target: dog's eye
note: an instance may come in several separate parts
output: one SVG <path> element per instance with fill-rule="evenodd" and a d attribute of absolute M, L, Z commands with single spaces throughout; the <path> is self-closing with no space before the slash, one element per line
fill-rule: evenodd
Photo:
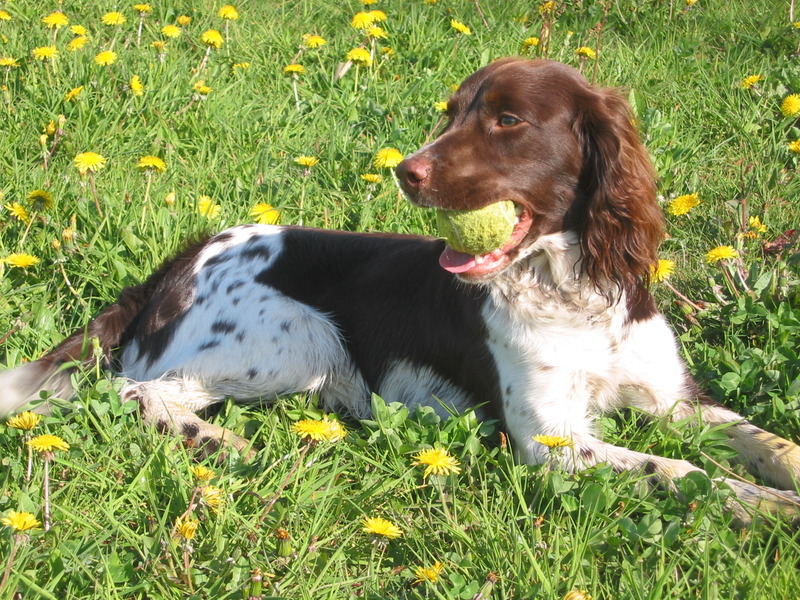
<path fill-rule="evenodd" d="M 499 126 L 505 128 L 514 126 L 520 123 L 520 119 L 517 118 L 511 115 L 506 114 L 500 116 L 498 120 Z"/>

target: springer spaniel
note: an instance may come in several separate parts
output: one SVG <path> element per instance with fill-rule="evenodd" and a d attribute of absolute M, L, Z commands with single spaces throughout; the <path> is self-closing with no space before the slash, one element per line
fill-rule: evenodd
<path fill-rule="evenodd" d="M 389 402 L 430 405 L 442 415 L 475 407 L 480 416 L 502 418 L 520 459 L 531 464 L 548 460 L 548 450 L 531 438 L 537 433 L 570 437 L 575 447 L 561 456 L 567 470 L 604 462 L 619 470 L 638 470 L 665 484 L 699 468 L 685 461 L 649 455 L 606 443 L 597 437 L 593 418 L 609 409 L 632 406 L 653 416 L 683 419 L 698 413 L 706 424 L 722 425 L 746 467 L 788 491 L 800 481 L 800 446 L 762 430 L 702 395 L 689 375 L 665 318 L 659 313 L 646 285 L 664 229 L 652 166 L 634 128 L 629 107 L 615 91 L 593 87 L 574 69 L 555 62 L 509 58 L 492 63 L 466 79 L 448 103 L 449 125 L 437 139 L 405 159 L 396 170 L 402 188 L 416 206 L 471 210 L 511 199 L 519 216 L 511 240 L 502 248 L 478 257 L 459 253 L 438 239 L 414 236 L 351 233 L 285 226 L 246 225 L 231 228 L 192 246 L 165 264 L 143 284 L 124 289 L 117 301 L 43 358 L 0 375 L 0 414 L 9 414 L 48 389 L 65 398 L 73 395 L 67 363 L 86 363 L 87 340 L 97 338 L 108 358 L 118 348 L 119 373 L 128 380 L 122 397 L 139 401 L 143 419 L 196 445 L 228 443 L 246 452 L 248 441 L 199 418 L 194 412 L 230 396 L 243 401 L 315 390 L 328 408 L 366 417 L 373 391 Z M 725 478 L 744 504 L 788 513 L 799 506 L 799 495 Z"/>

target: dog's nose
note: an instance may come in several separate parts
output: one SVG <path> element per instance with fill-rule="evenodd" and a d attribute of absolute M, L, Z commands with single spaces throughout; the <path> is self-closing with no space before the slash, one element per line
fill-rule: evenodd
<path fill-rule="evenodd" d="M 431 168 L 431 163 L 424 159 L 416 157 L 409 157 L 402 161 L 396 168 L 396 174 L 404 189 L 409 190 L 416 190 L 423 184 L 430 174 Z"/>

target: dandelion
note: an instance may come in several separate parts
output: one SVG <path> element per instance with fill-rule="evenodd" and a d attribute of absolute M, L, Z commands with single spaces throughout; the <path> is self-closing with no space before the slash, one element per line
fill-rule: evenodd
<path fill-rule="evenodd" d="M 786 117 L 797 117 L 800 113 L 800 95 L 796 94 L 790 94 L 782 101 L 781 108 L 782 114 Z"/>
<path fill-rule="evenodd" d="M 216 473 L 212 470 L 202 465 L 197 465 L 192 468 L 192 474 L 198 481 L 207 483 L 216 476 Z"/>
<path fill-rule="evenodd" d="M 0 57 L 0 67 L 6 67 L 8 71 L 12 68 L 17 68 L 20 66 L 18 60 L 11 57 Z"/>
<path fill-rule="evenodd" d="M 41 526 L 41 522 L 37 520 L 33 514 L 26 512 L 17 512 L 12 510 L 4 517 L 0 521 L 4 525 L 11 528 L 16 532 L 23 532 L 38 528 Z"/>
<path fill-rule="evenodd" d="M 188 26 L 191 22 L 191 17 L 190 17 L 186 15 L 181 15 L 176 18 L 177 23 L 181 26 Z"/>
<path fill-rule="evenodd" d="M 151 47 L 155 49 L 159 54 L 159 55 L 163 55 L 166 53 L 166 49 L 167 43 L 161 40 L 156 40 L 151 43 Z M 163 56 L 161 57 L 163 61 Z"/>
<path fill-rule="evenodd" d="M 29 431 L 36 427 L 39 423 L 41 421 L 42 415 L 29 411 L 25 411 L 9 419 L 6 424 L 9 427 L 20 430 Z"/>
<path fill-rule="evenodd" d="M 33 438 L 26 442 L 28 446 L 39 453 L 44 462 L 43 509 L 44 531 L 50 530 L 49 477 L 49 466 L 55 455 L 55 451 L 65 451 L 69 449 L 69 444 L 61 438 L 57 436 L 49 434 L 44 434 Z"/>
<path fill-rule="evenodd" d="M 208 219 L 215 219 L 219 217 L 222 208 L 217 204 L 208 196 L 202 194 L 197 201 L 197 210 L 200 215 Z"/>
<path fill-rule="evenodd" d="M 80 25 L 74 25 L 70 26 L 70 31 L 74 34 L 78 36 L 86 36 L 88 33 L 87 29 L 84 26 Z"/>
<path fill-rule="evenodd" d="M 219 511 L 225 504 L 225 500 L 224 491 L 219 487 L 207 485 L 209 486 L 203 486 L 200 491 L 200 503 L 210 509 L 215 513 Z"/>
<path fill-rule="evenodd" d="M 722 245 L 724 246 L 719 246 L 709 251 L 705 257 L 706 263 L 710 264 L 719 262 L 725 260 L 734 259 L 738 257 L 738 252 L 732 247 L 728 245 Z"/>
<path fill-rule="evenodd" d="M 204 80 L 198 80 L 193 86 L 194 91 L 198 93 L 201 96 L 206 96 L 214 90 L 212 88 L 206 85 Z"/>
<path fill-rule="evenodd" d="M 700 201 L 698 193 L 693 193 L 691 194 L 681 195 L 672 200 L 667 211 L 674 216 L 680 216 L 688 213 L 693 208 L 700 204 Z"/>
<path fill-rule="evenodd" d="M 303 36 L 303 42 L 306 47 L 310 49 L 315 49 L 327 44 L 327 40 L 319 35 L 313 35 L 307 34 Z"/>
<path fill-rule="evenodd" d="M 436 101 L 438 102 L 434 102 L 434 109 L 440 112 L 446 112 L 448 107 L 448 102 L 446 101 Z"/>
<path fill-rule="evenodd" d="M 294 63 L 296 64 L 292 64 L 286 65 L 283 69 L 283 73 L 289 75 L 301 75 L 306 73 L 306 69 L 303 65 Z"/>
<path fill-rule="evenodd" d="M 41 47 L 37 47 L 32 50 L 32 56 L 36 59 L 41 61 L 54 59 L 58 54 L 58 49 L 54 46 L 45 46 Z"/>
<path fill-rule="evenodd" d="M 175 204 L 176 200 L 176 194 L 173 190 L 165 196 L 164 202 L 169 206 L 171 206 Z"/>
<path fill-rule="evenodd" d="M 162 173 L 166 171 L 166 163 L 158 157 L 148 155 L 141 157 L 136 167 L 145 172 L 155 172 Z"/>
<path fill-rule="evenodd" d="M 533 36 L 534 37 L 529 37 L 522 41 L 522 51 L 525 52 L 530 50 L 530 49 L 538 46 L 540 42 L 540 38 Z"/>
<path fill-rule="evenodd" d="M 404 158 L 400 151 L 391 147 L 380 149 L 377 153 L 374 160 L 374 164 L 376 168 L 386 168 L 393 169 L 398 166 L 403 159 Z"/>
<path fill-rule="evenodd" d="M 192 540 L 195 536 L 200 523 L 198 520 L 186 518 L 181 518 L 176 522 L 175 531 L 177 535 L 187 541 Z"/>
<path fill-rule="evenodd" d="M 231 5 L 223 5 L 219 10 L 217 14 L 218 17 L 223 19 L 230 20 L 238 20 L 239 16 L 237 9 Z"/>
<path fill-rule="evenodd" d="M 131 77 L 129 84 L 129 88 L 131 92 L 134 96 L 142 96 L 145 88 L 138 74 Z"/>
<path fill-rule="evenodd" d="M 662 282 L 669 278 L 674 271 L 675 267 L 674 261 L 665 259 L 659 259 L 657 265 L 651 265 L 650 278 L 651 282 Z"/>
<path fill-rule="evenodd" d="M 366 173 L 359 176 L 368 183 L 375 184 L 382 182 L 382 176 L 379 174 L 370 173 Z"/>
<path fill-rule="evenodd" d="M 346 60 L 350 61 L 357 64 L 361 64 L 369 67 L 372 63 L 372 58 L 369 51 L 363 48 L 358 47 L 348 52 L 346 56 Z"/>
<path fill-rule="evenodd" d="M 11 217 L 25 224 L 30 223 L 30 216 L 26 207 L 18 202 L 14 202 L 7 204 L 3 207 L 10 213 Z"/>
<path fill-rule="evenodd" d="M 65 451 L 69 449 L 69 444 L 64 440 L 58 436 L 50 434 L 43 434 L 30 440 L 28 443 L 34 450 L 42 453 L 58 451 Z"/>
<path fill-rule="evenodd" d="M 307 442 L 318 442 L 322 441 L 335 442 L 342 440 L 347 435 L 347 431 L 338 420 L 326 416 L 322 419 L 306 419 L 298 421 L 291 426 L 290 430 L 302 438 Z"/>
<path fill-rule="evenodd" d="M 278 551 L 278 557 L 286 557 L 291 556 L 294 552 L 291 542 L 291 537 L 288 531 L 282 528 L 278 528 L 275 532 L 275 537 L 279 540 Z"/>
<path fill-rule="evenodd" d="M 395 539 L 403 535 L 403 531 L 390 521 L 379 517 L 367 517 L 369 518 L 364 518 L 362 531 L 378 538 Z"/>
<path fill-rule="evenodd" d="M 387 21 L 387 15 L 383 11 L 379 10 L 373 10 L 368 13 L 371 18 L 372 18 L 373 22 L 383 22 Z"/>
<path fill-rule="evenodd" d="M 296 158 L 295 157 L 294 162 L 300 165 L 308 168 L 316 166 L 319 162 L 319 158 L 311 156 L 300 156 Z"/>
<path fill-rule="evenodd" d="M 371 26 L 375 23 L 375 19 L 373 15 L 369 12 L 357 12 L 353 17 L 350 23 L 352 27 L 357 29 L 364 30 Z"/>
<path fill-rule="evenodd" d="M 750 90 L 758 87 L 758 83 L 764 79 L 763 75 L 758 74 L 745 77 L 740 83 L 740 88 Z"/>
<path fill-rule="evenodd" d="M 2 261 L 6 264 L 12 267 L 23 268 L 23 269 L 31 267 L 39 263 L 40 259 L 33 255 L 25 253 L 11 253 Z"/>
<path fill-rule="evenodd" d="M 33 210 L 38 212 L 51 209 L 53 206 L 53 196 L 46 190 L 37 189 L 30 192 L 26 197 L 27 202 L 30 204 Z"/>
<path fill-rule="evenodd" d="M 452 28 L 461 33 L 465 35 L 471 35 L 472 33 L 471 29 L 463 23 L 455 19 L 451 19 L 450 24 Z"/>
<path fill-rule="evenodd" d="M 750 216 L 749 219 L 749 227 L 754 231 L 758 233 L 764 233 L 767 231 L 767 227 L 761 221 L 760 216 Z"/>
<path fill-rule="evenodd" d="M 250 216 L 254 218 L 257 223 L 262 224 L 278 224 L 280 220 L 280 214 L 278 210 L 269 204 L 261 202 L 255 205 L 250 212 Z"/>
<path fill-rule="evenodd" d="M 795 153 L 800 154 L 800 139 L 788 143 L 788 146 L 787 144 L 789 150 Z"/>
<path fill-rule="evenodd" d="M 371 26 L 365 32 L 368 37 L 374 39 L 384 39 L 388 38 L 388 32 L 384 28 L 377 26 Z"/>
<path fill-rule="evenodd" d="M 57 30 L 69 24 L 69 19 L 63 12 L 57 11 L 46 16 L 41 19 L 42 23 L 48 27 L 48 28 Z"/>
<path fill-rule="evenodd" d="M 430 567 L 416 567 L 414 571 L 416 577 L 415 584 L 420 584 L 426 582 L 436 583 L 444 569 L 444 563 L 437 561 Z"/>
<path fill-rule="evenodd" d="M 4 10 L 0 10 L 0 21 L 8 21 L 12 19 L 11 15 L 6 11 Z"/>
<path fill-rule="evenodd" d="M 220 49 L 224 43 L 224 39 L 219 31 L 210 29 L 201 34 L 201 42 L 206 45 L 208 49 L 214 48 L 215 49 Z"/>
<path fill-rule="evenodd" d="M 447 475 L 461 472 L 458 460 L 443 449 L 439 448 L 421 450 L 414 457 L 413 465 L 420 466 L 426 466 L 422 478 L 426 478 L 432 474 L 437 475 Z"/>
<path fill-rule="evenodd" d="M 580 57 L 584 59 L 595 59 L 596 55 L 595 51 L 591 48 L 586 46 L 582 46 L 575 50 L 575 54 Z"/>
<path fill-rule="evenodd" d="M 88 41 L 88 36 L 77 36 L 70 41 L 67 45 L 68 50 L 74 52 L 81 49 Z"/>
<path fill-rule="evenodd" d="M 592 600 L 592 597 L 586 591 L 576 590 L 571 590 L 564 596 L 562 600 Z M 690 4 L 694 4 L 694 0 L 692 0 Z M 689 3 L 687 0 L 687 4 Z"/>
<path fill-rule="evenodd" d="M 250 62 L 240 62 L 232 65 L 232 72 L 236 72 L 238 70 L 245 70 L 250 68 L 251 64 Z"/>
<path fill-rule="evenodd" d="M 180 36 L 182 31 L 178 26 L 170 24 L 164 26 L 161 30 L 161 34 L 169 38 L 176 38 Z"/>
<path fill-rule="evenodd" d="M 126 17 L 120 12 L 112 11 L 104 14 L 101 20 L 105 24 L 111 26 L 119 26 L 123 24 L 127 21 Z"/>
<path fill-rule="evenodd" d="M 551 0 L 549 0 L 539 5 L 538 9 L 541 15 L 545 16 L 553 13 L 554 7 L 554 2 Z"/>
<path fill-rule="evenodd" d="M 92 152 L 84 152 L 77 155 L 74 159 L 74 163 L 81 175 L 86 175 L 91 173 L 95 173 L 101 170 L 105 167 L 106 160 L 102 155 Z"/>
<path fill-rule="evenodd" d="M 562 436 L 557 436 L 537 434 L 532 437 L 533 440 L 540 444 L 552 449 L 555 448 L 567 447 L 572 448 L 574 447 L 574 442 L 571 438 Z"/>
<path fill-rule="evenodd" d="M 116 62 L 118 56 L 116 52 L 110 50 L 106 50 L 101 52 L 96 55 L 94 60 L 97 65 L 104 66 L 108 66 Z"/>
<path fill-rule="evenodd" d="M 696 5 L 697 0 L 685 0 L 687 7 L 692 7 L 695 3 Z"/>

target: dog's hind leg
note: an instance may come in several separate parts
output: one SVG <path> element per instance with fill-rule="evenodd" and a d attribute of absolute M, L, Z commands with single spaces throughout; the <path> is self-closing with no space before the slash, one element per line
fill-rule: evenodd
<path fill-rule="evenodd" d="M 182 438 L 187 446 L 199 448 L 207 454 L 214 454 L 220 447 L 225 445 L 233 447 L 247 460 L 254 455 L 247 440 L 222 427 L 210 423 L 197 416 L 195 412 L 220 401 L 220 397 L 213 396 L 200 381 L 184 378 L 163 378 L 144 382 L 130 382 L 124 386 L 121 395 L 123 401 L 132 400 L 138 402 L 143 423 L 154 426 L 162 433 L 171 433 Z"/>

